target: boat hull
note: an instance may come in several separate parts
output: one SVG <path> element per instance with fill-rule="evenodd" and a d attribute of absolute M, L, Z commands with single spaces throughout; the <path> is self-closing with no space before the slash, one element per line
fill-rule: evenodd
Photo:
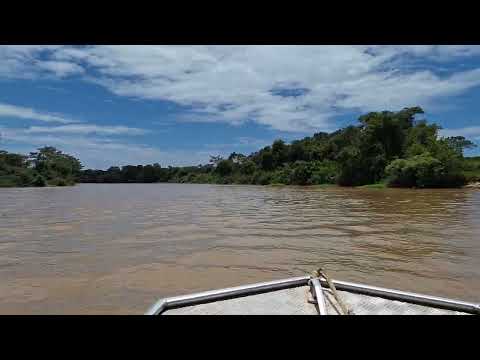
<path fill-rule="evenodd" d="M 216 290 L 162 299 L 157 302 L 147 311 L 146 315 L 175 315 L 179 314 L 198 315 L 245 315 L 249 314 L 268 315 L 316 315 L 320 314 L 331 315 L 342 314 L 341 307 L 325 279 L 318 278 L 321 293 L 312 284 L 312 280 L 316 279 L 309 276 L 306 276 Z M 480 306 L 473 303 L 366 285 L 348 282 L 333 280 L 339 298 L 349 309 L 355 315 L 449 315 L 480 314 Z M 316 300 L 318 293 L 323 301 L 319 304 Z"/>

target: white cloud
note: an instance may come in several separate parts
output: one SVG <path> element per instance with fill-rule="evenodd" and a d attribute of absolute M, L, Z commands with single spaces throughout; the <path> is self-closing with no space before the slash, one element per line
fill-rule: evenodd
<path fill-rule="evenodd" d="M 46 52 L 50 53 L 55 50 L 61 48 L 61 46 L 33 45 L 0 45 L 0 76 L 8 78 L 32 78 L 37 77 L 40 73 L 44 73 L 44 70 L 48 71 L 48 69 L 42 69 L 41 65 L 44 61 L 40 60 L 39 55 Z"/>
<path fill-rule="evenodd" d="M 260 139 L 256 138 L 248 137 L 239 137 L 238 139 L 237 137 L 238 144 L 236 145 L 241 146 L 246 146 L 258 148 L 262 148 L 268 145 L 272 144 L 273 140 Z"/>
<path fill-rule="evenodd" d="M 472 126 L 470 127 L 466 127 L 454 129 L 441 129 L 439 133 L 440 133 L 440 135 L 444 137 L 457 136 L 463 136 L 468 139 L 480 141 L 480 126 Z"/>
<path fill-rule="evenodd" d="M 128 127 L 124 126 L 102 126 L 90 124 L 76 124 L 74 125 L 67 125 L 51 127 L 42 126 L 42 127 L 37 126 L 33 126 L 25 130 L 25 133 L 35 134 L 38 133 L 46 133 L 53 134 L 57 133 L 68 134 L 87 134 L 110 135 L 126 135 L 130 136 L 141 135 L 148 133 L 149 131 L 144 129 Z"/>
<path fill-rule="evenodd" d="M 443 77 L 426 70 L 402 71 L 401 55 L 445 59 L 477 55 L 480 47 L 451 46 L 447 47 L 435 46 L 202 46 L 96 46 L 80 49 L 58 49 L 54 56 L 62 61 L 81 61 L 96 69 L 101 75 L 89 80 L 106 87 L 118 95 L 151 99 L 168 100 L 184 106 L 191 110 L 182 119 L 190 117 L 192 121 L 223 121 L 237 124 L 252 120 L 279 130 L 292 131 L 331 130 L 336 127 L 330 121 L 339 111 L 393 109 L 414 105 L 431 106 L 434 101 L 443 96 L 454 95 L 480 84 L 480 74 L 478 70 L 455 73 L 449 77 Z M 286 97 L 275 95 L 271 90 L 299 88 L 308 90 L 302 96 Z"/>
<path fill-rule="evenodd" d="M 373 51 L 384 52 L 393 52 L 396 56 L 406 54 L 417 57 L 425 57 L 431 60 L 443 62 L 451 60 L 453 58 L 459 58 L 480 55 L 480 46 L 476 45 L 407 45 L 409 46 L 401 45 L 386 46 L 379 45 L 371 47 L 375 50 Z"/>
<path fill-rule="evenodd" d="M 207 121 L 240 124 L 250 120 L 281 131 L 329 131 L 337 128 L 331 120 L 338 114 L 355 111 L 394 110 L 407 106 L 419 105 L 431 110 L 444 97 L 460 94 L 480 84 L 480 69 L 450 71 L 448 76 L 441 75 L 421 62 L 427 58 L 430 62 L 443 62 L 480 55 L 480 46 L 457 46 L 415 45 L 411 46 L 86 46 L 82 47 L 62 46 L 12 46 L 0 47 L 0 76 L 53 76 L 64 77 L 74 74 L 81 74 L 83 79 L 101 85 L 117 95 L 156 100 L 168 100 L 185 107 L 181 121 Z M 282 90 L 303 89 L 299 96 L 280 97 Z"/>
<path fill-rule="evenodd" d="M 39 68 L 41 68 L 54 73 L 56 76 L 63 77 L 75 74 L 83 73 L 84 69 L 80 66 L 74 63 L 58 61 L 43 61 L 38 64 Z"/>
<path fill-rule="evenodd" d="M 24 119 L 35 120 L 46 122 L 68 123 L 79 122 L 60 114 L 53 114 L 36 110 L 31 108 L 11 105 L 10 104 L 0 103 L 0 117 L 7 117 Z"/>
<path fill-rule="evenodd" d="M 158 162 L 164 159 L 175 163 L 175 153 L 162 152 L 155 148 L 140 145 L 132 144 L 115 139 L 116 136 L 137 136 L 147 134 L 149 130 L 124 126 L 104 126 L 79 122 L 61 114 L 54 114 L 43 112 L 30 108 L 16 106 L 0 103 L 0 117 L 26 119 L 52 123 L 60 123 L 66 125 L 48 126 L 32 126 L 25 128 L 0 126 L 0 142 L 25 153 L 29 152 L 39 147 L 46 146 L 57 146 L 63 151 L 79 157 L 87 167 L 93 167 L 104 168 L 117 163 L 123 164 L 132 163 Z M 179 152 L 177 162 L 187 161 L 187 156 Z M 197 158 L 193 154 L 192 159 Z"/>
<path fill-rule="evenodd" d="M 205 144 L 204 147 L 210 151 L 212 156 L 215 154 L 223 156 L 229 156 L 233 152 L 243 152 L 248 153 L 256 151 L 268 145 L 271 145 L 274 140 L 274 138 L 268 140 L 264 139 L 249 137 L 237 137 L 233 142 L 227 143 L 213 143 Z"/>
<path fill-rule="evenodd" d="M 79 158 L 86 168 L 92 168 L 105 169 L 113 165 L 118 166 L 137 164 L 159 163 L 163 166 L 173 165 L 176 166 L 183 166 L 208 162 L 210 153 L 201 149 L 192 151 L 162 150 L 154 147 L 128 143 L 113 139 L 103 139 L 92 137 L 76 136 L 69 136 L 62 134 L 48 134 L 44 135 L 38 134 L 31 134 L 18 129 L 0 128 L 2 142 L 16 144 L 16 151 L 24 153 L 28 153 L 39 147 L 46 146 L 54 146 L 58 147 L 63 151 Z M 25 144 L 21 146 L 17 145 Z"/>

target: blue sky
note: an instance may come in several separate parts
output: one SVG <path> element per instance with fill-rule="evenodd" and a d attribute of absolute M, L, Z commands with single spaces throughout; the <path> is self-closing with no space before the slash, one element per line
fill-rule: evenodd
<path fill-rule="evenodd" d="M 427 119 L 443 126 L 441 136 L 462 135 L 480 144 L 480 46 L 417 46 L 0 46 L 0 149 L 25 153 L 45 145 L 51 145 L 80 158 L 85 167 L 104 168 L 114 165 L 157 163 L 163 165 L 193 165 L 208 162 L 210 155 L 227 155 L 234 151 L 247 154 L 280 138 L 289 141 L 321 131 L 331 131 L 356 122 L 359 115 L 368 111 L 397 110 L 407 106 L 423 106 Z M 478 147 L 467 155 L 480 155 Z"/>

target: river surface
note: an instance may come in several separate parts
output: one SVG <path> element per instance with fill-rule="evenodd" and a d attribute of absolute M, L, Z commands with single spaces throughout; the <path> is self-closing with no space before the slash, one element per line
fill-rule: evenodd
<path fill-rule="evenodd" d="M 199 291 L 303 275 L 322 265 L 333 278 L 476 302 L 480 302 L 480 191 L 471 189 L 435 190 L 237 186 L 166 184 L 81 184 L 74 187 L 0 189 L 0 314 L 142 314 L 157 298 Z"/>

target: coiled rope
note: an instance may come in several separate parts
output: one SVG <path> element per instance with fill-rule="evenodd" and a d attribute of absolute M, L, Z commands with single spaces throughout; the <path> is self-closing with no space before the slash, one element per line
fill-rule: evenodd
<path fill-rule="evenodd" d="M 353 311 L 348 308 L 341 299 L 337 291 L 335 286 L 328 275 L 325 272 L 322 268 L 320 268 L 314 272 L 314 276 L 319 278 L 323 278 L 322 277 L 326 280 L 329 287 L 335 299 L 339 305 L 342 311 L 341 315 L 354 315 Z"/>

